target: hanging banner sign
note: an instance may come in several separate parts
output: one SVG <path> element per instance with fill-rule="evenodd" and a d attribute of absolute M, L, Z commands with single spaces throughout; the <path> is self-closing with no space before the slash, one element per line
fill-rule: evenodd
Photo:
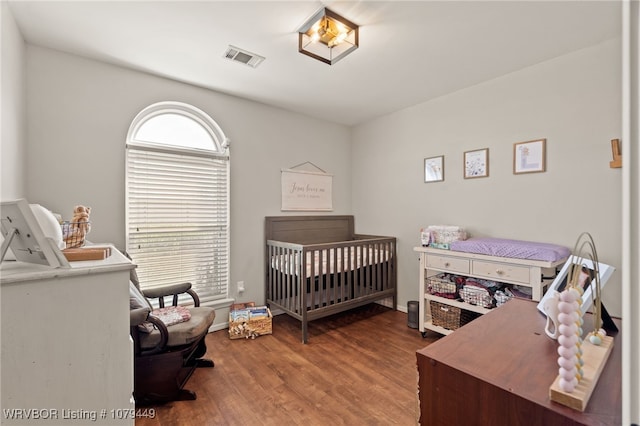
<path fill-rule="evenodd" d="M 332 211 L 332 182 L 333 176 L 325 173 L 287 169 L 282 171 L 281 175 L 282 189 L 282 211 Z"/>

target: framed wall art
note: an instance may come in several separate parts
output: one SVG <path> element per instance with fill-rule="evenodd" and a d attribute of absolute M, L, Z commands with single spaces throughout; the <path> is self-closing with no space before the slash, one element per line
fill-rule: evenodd
<path fill-rule="evenodd" d="M 333 175 L 323 172 L 319 172 L 304 170 L 294 170 L 294 168 L 281 170 L 281 186 L 282 200 L 281 211 L 332 211 L 332 187 Z"/>
<path fill-rule="evenodd" d="M 444 180 L 444 156 L 435 156 L 437 157 L 424 158 L 424 175 L 425 183 L 436 182 Z"/>
<path fill-rule="evenodd" d="M 513 162 L 513 173 L 518 174 L 542 172 L 546 171 L 546 139 L 539 139 L 530 141 L 515 143 L 514 145 Z"/>
<path fill-rule="evenodd" d="M 464 179 L 487 177 L 489 176 L 489 148 L 481 149 L 464 152 Z"/>

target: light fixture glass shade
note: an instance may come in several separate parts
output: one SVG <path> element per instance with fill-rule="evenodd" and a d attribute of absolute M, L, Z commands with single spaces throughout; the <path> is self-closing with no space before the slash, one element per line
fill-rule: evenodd
<path fill-rule="evenodd" d="M 326 8 L 322 8 L 299 29 L 299 52 L 314 58 L 322 62 L 332 65 L 353 51 L 358 48 L 359 42 L 358 36 L 359 26 Z"/>

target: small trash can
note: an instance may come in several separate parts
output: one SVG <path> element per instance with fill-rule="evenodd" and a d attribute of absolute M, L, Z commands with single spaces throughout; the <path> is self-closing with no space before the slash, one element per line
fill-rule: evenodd
<path fill-rule="evenodd" d="M 407 303 L 408 321 L 407 326 L 414 329 L 419 329 L 418 323 L 419 313 L 419 301 L 408 301 Z"/>

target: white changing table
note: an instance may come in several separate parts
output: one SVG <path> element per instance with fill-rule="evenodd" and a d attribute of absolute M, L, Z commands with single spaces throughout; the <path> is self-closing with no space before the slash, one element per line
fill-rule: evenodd
<path fill-rule="evenodd" d="M 454 331 L 433 324 L 430 309 L 430 299 L 442 304 L 477 313 L 484 314 L 491 310 L 464 302 L 440 297 L 427 292 L 427 278 L 442 272 L 452 273 L 469 277 L 483 278 L 495 281 L 528 287 L 532 288 L 532 300 L 539 301 L 542 297 L 545 285 L 542 275 L 553 277 L 556 267 L 565 264 L 566 258 L 555 261 L 546 261 L 510 258 L 485 255 L 426 247 L 415 247 L 414 251 L 420 253 L 420 291 L 419 314 L 419 330 L 424 334 L 428 329 L 443 334 L 448 334 Z"/>

